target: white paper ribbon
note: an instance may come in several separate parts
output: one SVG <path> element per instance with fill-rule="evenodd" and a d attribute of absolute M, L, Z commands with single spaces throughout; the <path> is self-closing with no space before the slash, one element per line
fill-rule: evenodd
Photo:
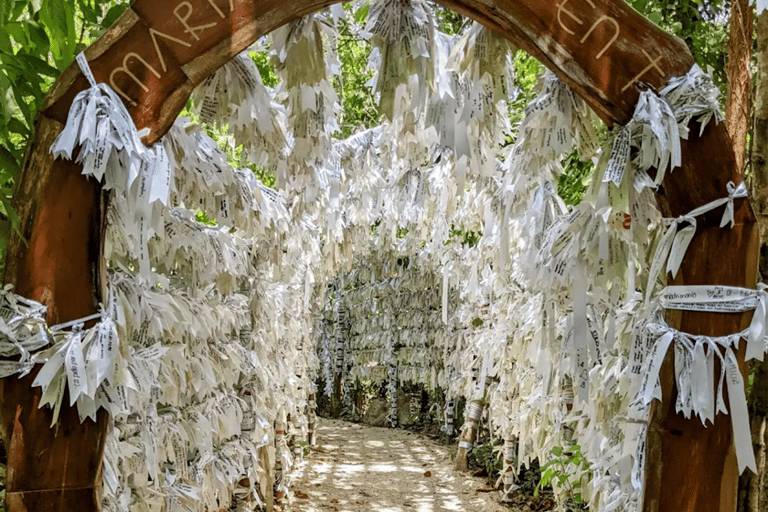
<path fill-rule="evenodd" d="M 747 311 L 754 310 L 753 316 L 749 327 L 739 335 L 747 340 L 746 360 L 755 359 L 763 361 L 768 322 L 766 317 L 768 309 L 768 287 L 760 282 L 756 290 L 729 286 L 698 285 L 668 286 L 659 295 L 661 308 L 692 311 L 704 311 L 720 313 L 742 313 Z"/>
<path fill-rule="evenodd" d="M 756 465 L 752 448 L 748 414 L 743 379 L 733 350 L 738 346 L 739 339 L 748 335 L 748 330 L 738 333 L 720 337 L 714 337 L 682 333 L 667 326 L 658 310 L 655 314 L 655 321 L 648 323 L 647 327 L 657 338 L 645 363 L 643 379 L 638 391 L 638 397 L 641 405 L 648 405 L 654 399 L 661 399 L 659 379 L 659 371 L 670 345 L 674 342 L 675 352 L 675 375 L 678 391 L 676 410 L 689 418 L 692 412 L 699 416 L 704 425 L 708 421 L 714 423 L 716 413 L 728 414 L 723 395 L 724 383 L 728 391 L 734 442 L 736 443 L 737 460 L 740 472 L 748 467 L 756 472 Z M 688 293 L 671 290 L 664 295 L 663 303 L 682 305 L 684 310 L 693 303 L 696 290 Z M 748 290 L 733 288 L 735 292 L 745 300 L 730 301 L 731 305 L 742 301 L 737 307 L 744 307 L 752 299 L 746 298 Z M 720 361 L 721 373 L 715 390 L 714 361 L 716 356 Z M 716 299 L 714 303 L 725 304 L 725 300 Z M 687 287 L 673 287 L 678 289 Z"/>

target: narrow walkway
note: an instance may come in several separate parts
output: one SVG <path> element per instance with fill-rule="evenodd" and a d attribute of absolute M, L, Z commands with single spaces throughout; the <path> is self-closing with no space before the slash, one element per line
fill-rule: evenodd
<path fill-rule="evenodd" d="M 449 447 L 438 444 L 428 438 L 402 430 L 372 427 L 336 420 L 320 419 L 317 447 L 298 467 L 292 478 L 291 491 L 291 512 L 431 512 L 454 511 L 479 512 L 508 512 L 509 509 L 498 503 L 498 493 L 478 491 L 488 489 L 483 479 L 470 477 L 454 471 L 449 456 Z"/>

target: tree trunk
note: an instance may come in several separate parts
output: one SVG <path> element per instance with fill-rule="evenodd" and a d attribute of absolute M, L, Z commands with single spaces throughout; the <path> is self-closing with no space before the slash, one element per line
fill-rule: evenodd
<path fill-rule="evenodd" d="M 308 436 L 307 441 L 310 447 L 316 446 L 316 437 L 317 419 L 316 408 L 315 393 L 310 393 L 308 399 Z"/>
<path fill-rule="evenodd" d="M 270 451 L 274 452 L 274 447 L 267 445 L 259 448 L 259 458 L 261 465 L 264 470 L 264 473 L 259 484 L 265 507 L 265 512 L 274 512 L 274 476 L 273 469 L 274 465 L 271 460 Z"/>
<path fill-rule="evenodd" d="M 732 141 L 735 155 L 737 168 L 743 171 L 745 167 L 745 162 L 747 138 L 749 131 L 751 104 L 751 88 L 750 71 L 753 36 L 753 19 L 752 8 L 749 4 L 749 0 L 732 0 L 729 33 L 727 73 L 728 87 L 725 117 L 726 126 Z"/>
<path fill-rule="evenodd" d="M 471 400 L 465 408 L 464 413 L 465 421 L 459 438 L 454 468 L 459 471 L 468 471 L 468 453 L 474 445 L 478 434 L 480 423 L 485 406 L 487 397 L 485 391 L 492 381 L 492 377 L 487 376 L 484 382 L 479 384 L 475 397 Z"/>
<path fill-rule="evenodd" d="M 475 397 L 469 403 L 465 409 L 465 421 L 459 438 L 457 452 L 454 467 L 457 471 L 468 472 L 468 454 L 475 442 L 478 434 L 479 425 L 484 407 L 484 401 L 482 397 Z"/>
<path fill-rule="evenodd" d="M 751 162 L 753 179 L 751 193 L 761 234 L 760 239 L 760 278 L 764 283 L 768 278 L 768 108 L 768 12 L 764 12 L 758 16 L 756 25 L 757 49 L 757 68 L 755 78 L 755 102 L 751 154 Z M 755 367 L 753 371 L 753 384 L 748 399 L 748 404 L 751 421 L 751 432 L 758 470 L 757 474 L 747 473 L 741 476 L 739 487 L 739 512 L 761 512 L 768 509 L 768 359 Z"/>
<path fill-rule="evenodd" d="M 453 439 L 454 429 L 455 400 L 452 398 L 446 403 L 445 420 L 445 433 L 449 442 Z"/>
<path fill-rule="evenodd" d="M 342 376 L 340 373 L 334 376 L 333 385 L 333 392 L 331 396 L 331 416 L 334 418 L 340 418 L 342 411 Z"/>
<path fill-rule="evenodd" d="M 504 454 L 502 474 L 502 502 L 511 502 L 512 498 L 511 494 L 515 483 L 515 465 L 517 442 L 513 437 L 509 439 L 505 439 L 504 448 Z"/>

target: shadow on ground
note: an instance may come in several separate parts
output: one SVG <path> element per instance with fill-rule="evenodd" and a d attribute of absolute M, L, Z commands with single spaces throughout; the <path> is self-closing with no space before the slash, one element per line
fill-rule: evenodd
<path fill-rule="evenodd" d="M 290 511 L 295 512 L 431 512 L 454 511 L 479 512 L 510 512 L 498 500 L 498 492 L 490 492 L 483 480 L 454 472 L 448 454 L 448 447 L 438 444 L 427 438 L 401 430 L 373 427 L 335 420 L 322 419 L 318 433 L 318 445 L 311 455 L 300 463 L 291 480 Z"/>

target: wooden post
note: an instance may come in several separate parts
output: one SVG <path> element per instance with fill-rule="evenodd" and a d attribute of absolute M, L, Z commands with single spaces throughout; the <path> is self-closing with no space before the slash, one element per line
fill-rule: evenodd
<path fill-rule="evenodd" d="M 337 297 L 335 305 L 336 309 L 336 344 L 335 365 L 334 386 L 332 398 L 332 414 L 336 419 L 341 416 L 343 408 L 342 398 L 346 398 L 346 395 L 343 396 L 346 366 L 345 357 L 345 338 L 343 332 L 345 320 L 345 313 L 344 309 L 340 307 L 340 298 Z"/>
<path fill-rule="evenodd" d="M 447 438 L 449 442 L 453 439 L 454 431 L 454 422 L 455 406 L 455 402 L 452 397 L 446 404 L 446 412 L 445 431 Z"/>
<path fill-rule="evenodd" d="M 22 238 L 14 233 L 7 256 L 5 282 L 13 284 L 15 293 L 48 305 L 47 321 L 50 325 L 85 317 L 94 313 L 103 293 L 102 269 L 100 265 L 102 219 L 101 188 L 97 183 L 82 176 L 77 165 L 64 161 L 54 161 L 48 149 L 61 129 L 61 124 L 42 115 L 36 119 L 36 139 L 31 148 L 14 200 L 14 206 L 21 219 Z M 50 408 L 39 409 L 40 389 L 31 385 L 40 366 L 23 379 L 11 378 L 0 380 L 0 429 L 8 457 L 6 496 L 9 512 L 76 510 L 87 512 L 100 510 L 101 497 L 101 469 L 108 417 L 103 410 L 98 413 L 96 422 L 88 420 L 81 424 L 77 410 L 64 404 L 55 428 L 51 429 L 52 415 Z M 70 402 L 65 392 L 64 403 Z"/>
<path fill-rule="evenodd" d="M 503 489 L 501 502 L 511 501 L 511 493 L 514 487 L 515 473 L 515 455 L 517 444 L 514 439 L 505 439 L 504 450 L 504 454 L 502 474 L 503 478 Z"/>
<path fill-rule="evenodd" d="M 454 467 L 458 471 L 468 471 L 468 453 L 475 443 L 484 406 L 484 402 L 483 398 L 477 396 L 470 401 L 465 409 L 465 421 L 459 438 Z"/>
<path fill-rule="evenodd" d="M 282 499 L 285 495 L 284 482 L 284 472 L 290 468 L 284 468 L 282 461 L 282 451 L 287 448 L 285 438 L 286 423 L 283 417 L 283 413 L 281 413 L 275 423 L 275 438 L 274 447 L 275 451 L 274 476 L 274 497 L 278 500 Z"/>
<path fill-rule="evenodd" d="M 266 512 L 274 512 L 274 482 L 273 465 L 270 460 L 269 446 L 263 446 L 259 448 L 259 456 L 260 462 L 264 471 L 264 475 L 260 484 L 260 488 L 261 494 L 264 500 Z"/>
<path fill-rule="evenodd" d="M 487 376 L 483 384 L 478 385 L 477 393 L 465 408 L 464 415 L 465 420 L 458 443 L 457 453 L 454 466 L 457 471 L 468 471 L 468 454 L 476 440 L 482 415 L 486 404 L 485 388 L 493 381 L 492 377 Z"/>
<path fill-rule="evenodd" d="M 395 362 L 394 349 L 393 350 L 390 363 L 388 364 L 387 371 L 388 378 L 387 383 L 387 399 L 389 403 L 389 412 L 387 418 L 387 427 L 394 428 L 398 426 L 398 385 L 397 366 Z"/>
<path fill-rule="evenodd" d="M 316 446 L 316 439 L 317 417 L 316 410 L 315 393 L 310 393 L 308 400 L 308 443 L 310 447 Z"/>

